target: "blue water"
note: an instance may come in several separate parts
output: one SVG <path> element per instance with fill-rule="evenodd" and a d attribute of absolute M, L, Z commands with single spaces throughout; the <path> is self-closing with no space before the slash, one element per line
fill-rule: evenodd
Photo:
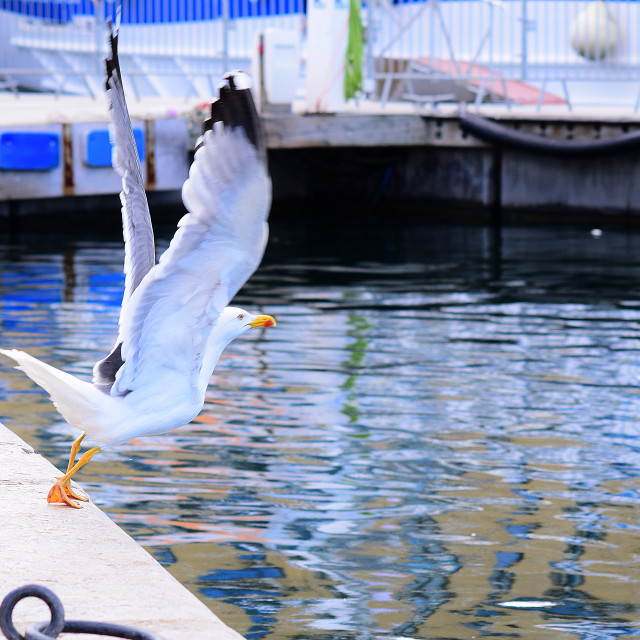
<path fill-rule="evenodd" d="M 213 379 L 202 414 L 191 425 L 163 436 L 138 440 L 98 456 L 77 478 L 96 502 L 232 627 L 254 639 L 458 638 L 603 639 L 640 636 L 639 502 L 640 232 L 607 229 L 597 238 L 586 228 L 507 227 L 499 234 L 484 226 L 382 225 L 368 218 L 366 228 L 329 225 L 316 230 L 276 221 L 264 265 L 236 299 L 238 305 L 277 316 L 278 327 L 248 334 L 230 345 Z M 1 247 L 2 345 L 23 348 L 75 374 L 89 377 L 92 364 L 112 346 L 123 284 L 120 241 L 23 236 Z M 42 393 L 17 371 L 0 368 L 1 420 L 62 467 L 72 436 Z"/>

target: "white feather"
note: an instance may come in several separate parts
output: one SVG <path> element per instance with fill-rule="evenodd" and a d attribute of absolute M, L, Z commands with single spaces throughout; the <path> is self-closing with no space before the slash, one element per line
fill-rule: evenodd
<path fill-rule="evenodd" d="M 107 97 L 112 122 L 110 130 L 113 145 L 112 162 L 113 167 L 122 180 L 122 190 L 120 196 L 122 207 L 123 232 L 125 243 L 125 260 L 124 264 L 125 282 L 125 290 L 123 298 L 124 309 L 132 293 L 155 263 L 155 249 L 153 232 L 140 162 L 122 85 L 116 69 L 108 81 Z"/>

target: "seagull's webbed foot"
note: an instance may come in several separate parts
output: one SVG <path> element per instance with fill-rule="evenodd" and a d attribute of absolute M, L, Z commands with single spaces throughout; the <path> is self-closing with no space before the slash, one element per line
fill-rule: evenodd
<path fill-rule="evenodd" d="M 73 508 L 83 508 L 76 500 L 88 502 L 88 498 L 85 496 L 78 493 L 71 488 L 68 480 L 65 485 L 64 476 L 60 476 L 51 488 L 47 497 L 47 502 L 55 504 L 65 504 Z"/>
<path fill-rule="evenodd" d="M 58 477 L 56 481 L 49 491 L 47 498 L 47 503 L 60 504 L 65 504 L 70 507 L 78 509 L 83 507 L 77 501 L 81 501 L 88 502 L 88 498 L 78 493 L 71 488 L 70 483 L 72 476 L 94 456 L 99 451 L 99 447 L 94 447 L 83 454 L 78 462 L 74 463 L 77 452 L 84 435 L 83 433 L 73 444 L 67 471 L 63 476 Z"/>

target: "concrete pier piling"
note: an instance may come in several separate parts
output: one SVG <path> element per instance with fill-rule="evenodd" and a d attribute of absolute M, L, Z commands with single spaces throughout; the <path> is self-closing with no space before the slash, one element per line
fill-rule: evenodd
<path fill-rule="evenodd" d="M 175 579 L 153 558 L 90 501 L 80 510 L 47 504 L 45 497 L 54 477 L 61 473 L 6 427 L 0 426 L 0 600 L 13 589 L 28 584 L 39 584 L 49 588 L 60 597 L 65 610 L 65 618 L 118 623 L 157 633 L 167 640 L 215 639 L 220 640 L 242 640 L 242 636 L 227 626 Z M 13 622 L 21 633 L 31 624 L 50 620 L 50 614 L 45 604 L 30 597 L 16 606 Z"/>

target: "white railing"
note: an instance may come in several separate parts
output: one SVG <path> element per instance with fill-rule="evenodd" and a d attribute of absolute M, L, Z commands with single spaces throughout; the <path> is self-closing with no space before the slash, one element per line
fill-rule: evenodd
<path fill-rule="evenodd" d="M 385 103 L 399 99 L 417 104 L 446 101 L 499 102 L 506 104 L 559 105 L 613 104 L 638 108 L 640 69 L 640 0 L 372 0 L 363 5 L 362 16 L 366 33 L 363 96 Z M 135 95 L 210 96 L 219 76 L 231 68 L 248 68 L 256 48 L 257 35 L 270 27 L 297 32 L 304 41 L 306 20 L 304 0 L 123 0 L 120 48 L 123 73 Z M 25 87 L 96 95 L 102 91 L 103 19 L 116 14 L 114 0 L 97 0 L 98 23 L 93 0 L 0 0 L 0 78 L 7 87 Z M 315 56 L 330 56 L 333 43 L 324 39 L 316 52 L 303 47 L 307 64 Z M 340 0 L 308 0 L 312 2 L 346 4 Z"/>
<path fill-rule="evenodd" d="M 369 34 L 368 59 L 364 65 L 369 77 L 368 94 L 384 102 L 397 99 L 411 99 L 418 102 L 460 100 L 481 102 L 487 100 L 540 105 L 545 103 L 588 104 L 637 104 L 640 73 L 640 5 L 634 1 L 570 0 L 435 0 L 393 3 L 387 0 L 373 0 L 365 13 Z"/>
<path fill-rule="evenodd" d="M 62 0 L 19 2 L 0 0 L 0 76 L 8 86 L 76 93 L 96 94 L 102 91 L 102 60 L 106 44 L 105 16 L 120 21 L 120 54 L 122 70 L 135 95 L 163 95 L 167 96 L 210 95 L 222 74 L 232 68 L 249 69 L 258 34 L 268 28 L 300 30 L 304 19 L 302 0 L 124 0 L 118 18 L 114 0 L 99 0 L 97 13 L 100 17 L 97 22 L 93 1 L 87 0 L 66 4 Z M 70 9 L 60 12 L 61 5 Z"/>

